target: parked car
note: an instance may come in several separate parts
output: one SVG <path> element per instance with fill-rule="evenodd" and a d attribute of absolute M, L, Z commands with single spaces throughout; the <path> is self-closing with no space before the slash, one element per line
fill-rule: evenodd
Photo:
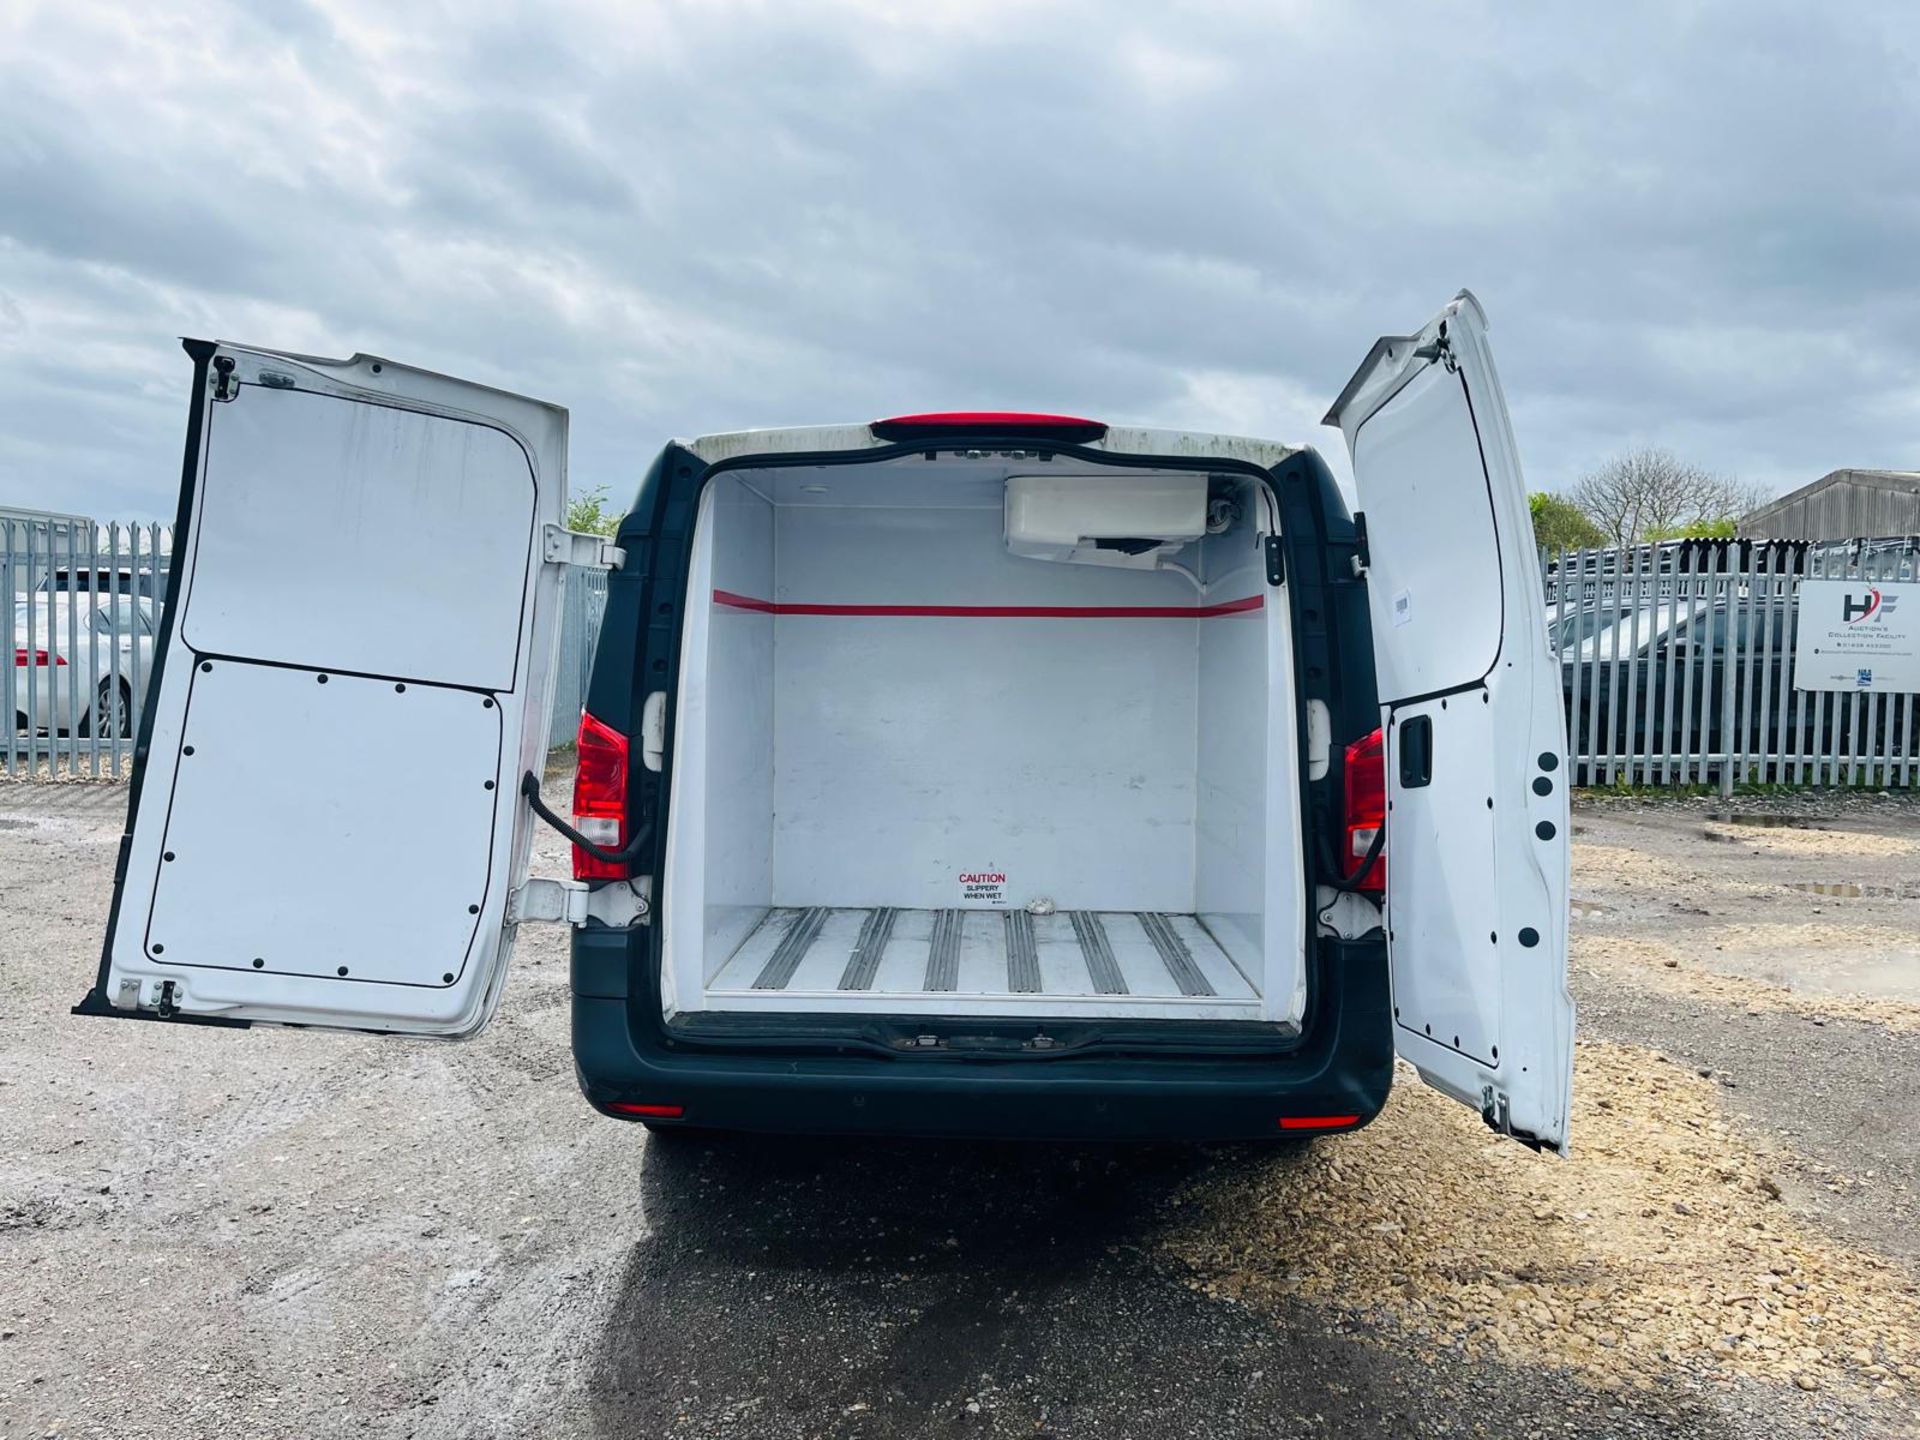
<path fill-rule="evenodd" d="M 38 579 L 34 588 L 41 593 L 86 592 L 102 595 L 117 594 L 154 600 L 164 595 L 169 567 L 169 558 L 162 556 L 157 571 L 151 564 L 114 566 L 59 566 L 48 571 Z"/>
<path fill-rule="evenodd" d="M 1465 292 L 1416 334 L 1378 340 L 1329 413 L 1344 431 L 1366 520 L 1350 515 L 1323 461 L 1305 446 L 1020 412 L 946 413 L 673 441 L 653 463 L 613 542 L 564 532 L 565 411 L 365 356 L 338 362 L 190 341 L 195 366 L 175 581 L 101 969 L 81 1013 L 236 1026 L 265 1023 L 461 1038 L 495 1012 L 517 925 L 572 923 L 571 1028 L 579 1083 L 600 1113 L 669 1129 L 1059 1137 L 1297 1138 L 1363 1126 L 1386 1100 L 1396 1049 L 1431 1084 L 1530 1146 L 1565 1148 L 1574 1014 L 1566 986 L 1567 818 L 1564 727 L 1523 482 L 1478 303 Z M 540 798 L 563 568 L 587 560 L 611 566 L 568 826 Z M 574 881 L 527 878 L 535 814 L 574 838 Z"/>
<path fill-rule="evenodd" d="M 127 596 L 59 593 L 15 602 L 11 617 L 14 658 L 12 696 L 16 730 L 122 739 L 131 735 L 154 661 L 153 608 L 148 601 Z"/>
<path fill-rule="evenodd" d="M 1798 620 L 1797 607 L 1789 598 L 1695 599 L 1600 615 L 1561 651 L 1563 695 L 1574 749 L 1599 754 L 1690 754 L 1710 760 L 1724 755 L 1903 753 L 1902 720 L 1895 706 L 1883 706 L 1858 716 L 1846 706 L 1793 689 L 1793 659 Z M 1857 722 L 1863 733 L 1857 744 L 1850 739 Z"/>

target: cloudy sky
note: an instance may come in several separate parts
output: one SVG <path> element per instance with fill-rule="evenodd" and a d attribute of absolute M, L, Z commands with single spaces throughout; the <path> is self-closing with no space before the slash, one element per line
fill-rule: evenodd
<path fill-rule="evenodd" d="M 175 337 L 191 334 L 324 354 L 376 353 L 559 401 L 573 409 L 574 483 L 625 495 L 665 437 L 753 425 L 855 419 L 919 409 L 1007 406 L 1339 444 L 1317 419 L 1376 334 L 1413 329 L 1464 284 L 1486 304 L 1524 458 L 1535 486 L 1563 487 L 1606 454 L 1643 441 L 1780 490 L 1842 465 L 1920 468 L 1920 20 L 1911 4 L 1806 4 L 1464 5 L 1001 3 L 997 0 L 447 3 L 143 0 L 139 5 L 0 1 L 0 503 L 132 517 L 171 515 L 189 370 Z"/>

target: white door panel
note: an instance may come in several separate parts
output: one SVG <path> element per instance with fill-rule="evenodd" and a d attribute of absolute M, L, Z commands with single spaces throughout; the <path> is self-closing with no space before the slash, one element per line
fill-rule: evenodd
<path fill-rule="evenodd" d="M 565 411 L 368 357 L 336 362 L 190 343 L 201 391 L 189 441 L 184 520 L 125 850 L 100 978 L 81 1010 L 457 1036 L 477 1031 L 497 1000 L 511 946 L 507 895 L 524 877 L 531 822 L 516 780 L 543 759 L 559 614 L 559 567 L 543 560 L 543 528 L 565 512 Z"/>
<path fill-rule="evenodd" d="M 194 667 L 182 736 L 194 750 L 179 766 L 164 818 L 163 847 L 144 941 L 187 968 L 243 973 L 234 999 L 248 995 L 255 972 L 394 983 L 451 992 L 477 941 L 479 886 L 486 879 L 502 765 L 500 709 L 467 690 L 333 674 L 321 685 L 314 671 L 218 659 Z M 427 755 L 438 747 L 462 756 L 467 768 L 395 761 Z M 302 754 L 319 757 L 330 783 L 314 785 L 314 768 L 289 761 Z M 235 773 L 250 777 L 243 806 L 236 806 L 228 788 Z M 201 999 L 211 996 L 212 976 L 193 984 Z"/>
<path fill-rule="evenodd" d="M 1368 585 L 1377 671 L 1387 730 L 1387 920 L 1398 1048 L 1430 1084 L 1480 1110 L 1494 1128 L 1565 1153 L 1575 1018 L 1566 985 L 1568 838 L 1564 718 L 1558 665 L 1547 654 L 1545 608 L 1525 488 L 1478 301 L 1464 292 L 1419 333 L 1380 340 L 1328 414 L 1347 439 L 1369 541 Z"/>
<path fill-rule="evenodd" d="M 1485 878 L 1493 867 L 1496 815 L 1484 804 L 1497 782 L 1490 708 L 1475 696 L 1454 696 L 1394 709 L 1386 751 L 1391 799 L 1387 901 L 1396 953 L 1414 956 L 1453 953 L 1455 964 L 1402 966 L 1395 970 L 1393 999 L 1396 1022 L 1402 1029 L 1491 1065 L 1498 1062 L 1500 1013 L 1497 897 Z M 1408 722 L 1447 720 L 1439 730 L 1449 749 L 1433 766 L 1431 783 L 1410 788 L 1399 783 L 1397 739 Z"/>
<path fill-rule="evenodd" d="M 504 690 L 512 688 L 536 498 L 531 461 L 514 436 L 491 426 L 311 391 L 248 387 L 240 402 L 218 408 L 201 485 L 191 607 L 179 630 L 185 642 L 200 654 L 272 654 L 288 663 Z M 262 607 L 262 589 L 314 603 Z M 437 583 L 451 565 L 469 577 L 466 584 Z M 443 549 L 456 536 L 458 556 Z"/>
<path fill-rule="evenodd" d="M 1353 464 L 1367 467 L 1368 487 L 1363 503 L 1372 555 L 1392 558 L 1376 562 L 1368 588 L 1374 631 L 1391 642 L 1376 647 L 1378 683 L 1383 704 L 1435 693 L 1479 681 L 1494 665 L 1501 641 L 1502 577 L 1490 497 L 1485 490 L 1460 494 L 1447 471 L 1432 464 L 1436 450 L 1466 455 L 1477 447 L 1472 415 L 1460 401 L 1460 382 L 1441 365 L 1426 365 L 1356 435 Z"/>

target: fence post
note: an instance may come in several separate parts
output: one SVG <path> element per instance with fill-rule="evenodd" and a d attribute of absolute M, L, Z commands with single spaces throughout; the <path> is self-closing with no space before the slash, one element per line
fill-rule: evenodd
<path fill-rule="evenodd" d="M 1731 542 L 1726 553 L 1726 577 L 1720 586 L 1726 595 L 1726 623 L 1721 629 L 1726 638 L 1720 664 L 1720 796 L 1723 802 L 1734 798 L 1734 693 L 1740 670 L 1740 632 L 1734 623 L 1734 604 L 1740 597 L 1734 578 L 1735 555 Z"/>
<path fill-rule="evenodd" d="M 1626 649 L 1628 659 L 1624 688 L 1624 706 L 1610 715 L 1611 728 L 1618 737 L 1617 743 L 1624 751 L 1625 779 L 1630 788 L 1641 782 L 1640 752 L 1645 748 L 1636 742 L 1635 725 L 1638 712 L 1638 686 L 1642 638 L 1643 592 L 1646 583 L 1642 563 L 1642 546 L 1634 544 L 1628 573 L 1622 578 L 1629 592 L 1624 622 L 1628 629 Z"/>
<path fill-rule="evenodd" d="M 4 584 L 7 600 L 5 616 L 5 644 L 0 648 L 10 653 L 19 648 L 14 623 L 17 596 L 15 569 L 16 521 L 0 519 L 0 539 L 4 539 L 4 552 L 0 554 L 0 583 Z M 10 665 L 1 673 L 0 694 L 4 694 L 4 707 L 7 713 L 6 770 L 9 778 L 18 776 L 19 740 L 20 727 L 16 718 L 24 713 L 26 707 L 19 698 L 20 666 Z"/>
<path fill-rule="evenodd" d="M 1553 571 L 1556 580 L 1549 643 L 1550 660 L 1557 670 L 1562 670 L 1566 647 L 1564 643 L 1568 585 L 1567 552 L 1563 547 L 1559 552 Z M 1568 736 L 1567 753 L 1563 758 L 1567 767 L 1566 784 L 1570 787 L 1579 783 L 1573 762 L 1574 746 L 1572 732 L 1573 720 L 1571 714 L 1568 718 Z M 1543 546 L 1543 572 L 1546 562 L 1546 553 Z M 1567 694 L 1563 686 L 1563 704 Z"/>

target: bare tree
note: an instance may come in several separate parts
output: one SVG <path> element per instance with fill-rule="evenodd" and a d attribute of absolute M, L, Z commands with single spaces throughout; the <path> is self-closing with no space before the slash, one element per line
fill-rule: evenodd
<path fill-rule="evenodd" d="M 1691 527 L 1709 525 L 1740 515 L 1767 497 L 1763 488 L 1686 463 L 1666 450 L 1642 447 L 1617 455 L 1578 480 L 1571 491 L 1572 500 L 1617 546 L 1677 534 Z"/>

